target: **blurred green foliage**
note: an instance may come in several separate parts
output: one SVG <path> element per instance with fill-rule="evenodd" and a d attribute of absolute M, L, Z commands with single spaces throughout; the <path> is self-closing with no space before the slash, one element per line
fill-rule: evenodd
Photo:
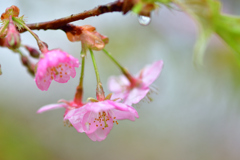
<path fill-rule="evenodd" d="M 235 17 L 221 13 L 221 5 L 220 1 L 216 0 L 173 0 L 171 1 L 175 3 L 178 5 L 186 12 L 195 19 L 199 26 L 199 36 L 197 41 L 195 45 L 194 56 L 194 62 L 197 64 L 202 64 L 203 62 L 203 58 L 208 41 L 211 35 L 214 33 L 218 34 L 237 54 L 238 59 L 239 58 L 240 52 L 240 17 Z"/>
<path fill-rule="evenodd" d="M 24 117 L 20 117 L 16 113 L 6 112 L 1 105 L 0 110 L 1 115 L 0 118 L 0 124 L 1 128 L 0 133 L 0 159 L 3 160 L 42 160 L 47 159 L 56 160 L 60 160 L 60 158 L 53 155 L 50 150 L 44 147 L 35 135 L 33 131 L 32 132 L 28 125 L 23 125 L 25 120 L 24 121 Z"/>

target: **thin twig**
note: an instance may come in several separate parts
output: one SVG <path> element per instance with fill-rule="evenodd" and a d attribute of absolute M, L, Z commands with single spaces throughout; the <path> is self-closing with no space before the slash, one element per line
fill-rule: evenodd
<path fill-rule="evenodd" d="M 38 30 L 42 29 L 45 30 L 52 29 L 54 30 L 62 28 L 62 27 L 71 22 L 79 20 L 83 20 L 89 17 L 97 16 L 105 13 L 112 12 L 122 12 L 123 5 L 123 1 L 122 0 L 118 0 L 118 1 L 110 3 L 105 5 L 101 5 L 90 10 L 82 12 L 83 13 L 73 14 L 71 15 L 66 17 L 50 21 L 37 23 L 29 24 L 27 24 L 28 27 L 33 30 Z M 23 29 L 19 31 L 21 32 L 25 32 L 27 30 Z"/>

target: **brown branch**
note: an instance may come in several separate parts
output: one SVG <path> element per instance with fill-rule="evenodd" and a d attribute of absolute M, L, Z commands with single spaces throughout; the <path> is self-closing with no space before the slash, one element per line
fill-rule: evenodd
<path fill-rule="evenodd" d="M 74 14 L 70 15 L 70 16 L 54 20 L 45 22 L 29 24 L 27 24 L 28 27 L 33 30 L 38 30 L 42 29 L 44 30 L 53 29 L 53 30 L 62 28 L 62 27 L 71 22 L 79 20 L 83 20 L 89 17 L 97 16 L 105 13 L 112 12 L 122 12 L 123 6 L 123 2 L 122 0 L 118 0 L 118 1 L 110 3 L 106 5 L 101 5 L 90 10 L 82 12 L 83 13 Z M 19 32 L 24 32 L 27 30 L 23 29 Z"/>

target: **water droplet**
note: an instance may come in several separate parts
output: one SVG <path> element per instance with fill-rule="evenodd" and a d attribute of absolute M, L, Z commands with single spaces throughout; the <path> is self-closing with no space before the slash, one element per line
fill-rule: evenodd
<path fill-rule="evenodd" d="M 145 26 L 150 24 L 151 20 L 151 18 L 146 16 L 139 15 L 138 18 L 138 20 L 140 24 Z"/>

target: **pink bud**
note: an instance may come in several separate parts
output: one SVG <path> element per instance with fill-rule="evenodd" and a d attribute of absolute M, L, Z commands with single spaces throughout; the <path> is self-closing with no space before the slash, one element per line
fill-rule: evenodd
<path fill-rule="evenodd" d="M 20 47 L 21 43 L 20 35 L 15 26 L 12 20 L 12 19 L 10 15 L 10 20 L 9 22 L 7 35 L 5 41 L 6 39 L 6 46 L 10 49 L 16 49 Z"/>
<path fill-rule="evenodd" d="M 29 62 L 28 57 L 26 56 L 21 56 L 21 60 L 23 65 L 26 66 L 28 66 Z"/>
<path fill-rule="evenodd" d="M 39 58 L 40 54 L 36 49 L 29 46 L 25 46 L 27 45 L 23 46 L 28 50 L 30 55 L 34 58 Z"/>

